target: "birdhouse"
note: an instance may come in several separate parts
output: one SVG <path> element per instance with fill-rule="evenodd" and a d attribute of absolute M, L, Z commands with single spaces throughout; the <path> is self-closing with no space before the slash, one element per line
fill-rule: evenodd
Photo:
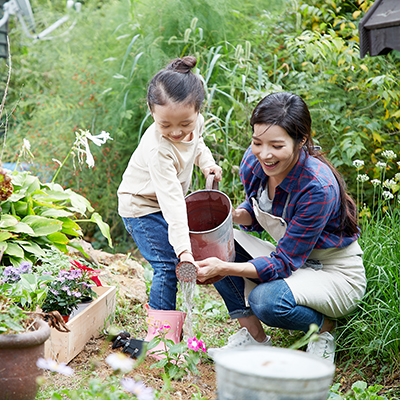
<path fill-rule="evenodd" d="M 360 56 L 363 59 L 368 52 L 370 56 L 384 55 L 388 53 L 392 50 L 400 51 L 400 0 L 376 0 L 361 20 L 359 24 Z"/>

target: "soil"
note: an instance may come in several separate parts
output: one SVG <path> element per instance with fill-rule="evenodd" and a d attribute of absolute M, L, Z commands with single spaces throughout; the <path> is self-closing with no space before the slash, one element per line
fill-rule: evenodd
<path fill-rule="evenodd" d="M 112 343 L 108 342 L 104 336 L 99 336 L 90 340 L 86 345 L 83 351 L 80 353 L 68 364 L 75 372 L 72 377 L 67 377 L 59 374 L 53 375 L 49 372 L 44 373 L 46 383 L 45 386 L 50 385 L 56 388 L 66 387 L 70 388 L 79 387 L 80 383 L 75 377 L 81 372 L 87 374 L 95 368 L 97 377 L 104 378 L 110 375 L 113 371 L 104 360 L 110 354 L 119 350 L 112 350 Z M 179 381 L 171 381 L 172 392 L 170 399 L 193 400 L 192 395 L 199 392 L 204 399 L 217 400 L 216 387 L 216 380 L 215 367 L 213 363 L 207 360 L 204 360 L 198 365 L 199 375 L 190 375 Z M 125 375 L 125 377 L 131 377 L 138 381 L 142 381 L 146 386 L 151 387 L 159 391 L 163 388 L 164 382 L 162 378 L 163 369 L 149 368 L 156 360 L 151 357 L 147 356 L 143 363 L 133 369 L 133 371 Z"/>
<path fill-rule="evenodd" d="M 378 372 L 382 366 L 378 364 L 373 367 L 364 367 L 360 361 L 351 362 L 351 366 L 341 359 L 342 368 L 337 366 L 333 382 L 340 382 L 340 392 L 345 393 L 349 391 L 353 383 L 360 380 L 367 382 L 369 386 L 379 383 L 382 387 L 379 395 L 386 395 L 387 399 L 396 400 L 400 399 L 399 389 L 400 385 L 400 372 L 394 373 L 384 379 Z M 208 357 L 198 365 L 199 375 L 186 376 L 182 381 L 171 381 L 170 397 L 164 399 L 193 400 L 193 394 L 201 394 L 202 398 L 210 400 L 218 400 L 215 365 Z M 111 348 L 111 344 L 107 342 L 103 335 L 90 340 L 86 345 L 83 351 L 68 364 L 76 371 L 91 371 L 95 365 L 97 377 L 104 378 L 111 374 L 112 370 L 104 361 L 109 354 L 116 351 Z M 143 381 L 145 385 L 161 391 L 164 384 L 162 377 L 163 369 L 148 369 L 156 361 L 150 357 L 146 357 L 145 361 L 126 376 Z M 69 388 L 80 386 L 78 382 L 73 378 L 46 373 L 47 382 L 57 387 L 65 386 Z"/>
<path fill-rule="evenodd" d="M 114 372 L 105 361 L 108 355 L 121 349 L 112 349 L 112 343 L 107 341 L 105 335 L 99 333 L 98 337 L 93 337 L 86 345 L 82 352 L 75 357 L 68 365 L 74 369 L 75 373 L 71 378 L 58 374 L 54 375 L 48 372 L 44 373 L 45 380 L 37 399 L 47 399 L 46 393 L 53 388 L 58 392 L 61 387 L 78 388 L 82 383 L 82 377 L 94 372 L 98 378 L 105 378 Z M 387 399 L 396 400 L 400 399 L 400 373 L 397 368 L 383 364 L 378 360 L 347 360 L 345 354 L 339 352 L 336 362 L 337 366 L 333 382 L 340 382 L 340 392 L 345 393 L 350 390 L 353 383 L 360 380 L 367 382 L 368 386 L 377 384 L 382 385 L 381 395 L 386 395 Z M 183 380 L 177 381 L 173 380 L 166 396 L 161 399 L 193 400 L 193 395 L 198 394 L 195 398 L 213 400 L 217 400 L 217 387 L 215 365 L 210 358 L 204 356 L 198 366 L 199 374 L 186 376 Z M 142 304 L 132 304 L 125 316 L 123 312 L 119 313 L 118 325 L 122 326 L 136 338 L 144 338 L 147 330 L 144 324 L 145 314 Z M 162 377 L 163 369 L 149 368 L 156 361 L 148 355 L 142 364 L 134 368 L 134 370 L 124 376 L 143 381 L 145 385 L 161 391 L 164 385 Z M 230 321 L 210 324 L 204 317 L 199 327 L 203 337 L 214 340 L 222 338 L 224 342 L 228 336 L 239 328 L 237 321 Z M 273 343 L 279 347 L 287 347 L 296 340 L 296 335 L 273 328 L 267 333 L 271 335 Z M 201 285 L 200 296 L 210 301 L 220 299 L 213 285 Z M 384 371 L 393 371 L 385 376 Z M 126 303 L 122 306 L 126 309 Z"/>

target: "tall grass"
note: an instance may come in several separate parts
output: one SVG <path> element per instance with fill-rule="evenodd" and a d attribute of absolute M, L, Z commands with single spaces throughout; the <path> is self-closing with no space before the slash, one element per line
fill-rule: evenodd
<path fill-rule="evenodd" d="M 350 359 L 362 359 L 365 365 L 370 365 L 378 360 L 382 362 L 388 362 L 392 369 L 396 371 L 400 355 L 400 314 L 399 310 L 400 288 L 400 207 L 379 218 L 364 221 L 360 244 L 364 252 L 363 256 L 367 279 L 367 289 L 365 297 L 359 304 L 359 308 L 342 326 L 339 341 L 341 349 L 345 349 Z"/>

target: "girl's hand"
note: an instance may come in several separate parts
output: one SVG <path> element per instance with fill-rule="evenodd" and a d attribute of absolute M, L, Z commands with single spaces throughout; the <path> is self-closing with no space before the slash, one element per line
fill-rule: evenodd
<path fill-rule="evenodd" d="M 206 281 L 216 277 L 220 277 L 224 276 L 223 271 L 222 273 L 225 262 L 215 257 L 211 257 L 201 261 L 197 261 L 198 268 L 197 271 L 197 280 L 202 283 Z"/>
<path fill-rule="evenodd" d="M 192 254 L 188 252 L 184 251 L 179 255 L 180 261 L 183 261 L 190 262 L 196 265 Z"/>
<path fill-rule="evenodd" d="M 250 226 L 251 226 L 252 222 L 252 218 L 248 211 L 246 209 L 242 208 L 237 208 L 239 209 L 233 209 L 232 212 L 232 219 L 233 223 L 235 223 L 239 225 Z"/>
<path fill-rule="evenodd" d="M 212 173 L 216 176 L 214 178 L 217 182 L 221 181 L 222 177 L 222 168 L 215 164 L 216 165 L 206 168 L 204 168 L 203 173 L 206 178 L 211 173 Z"/>

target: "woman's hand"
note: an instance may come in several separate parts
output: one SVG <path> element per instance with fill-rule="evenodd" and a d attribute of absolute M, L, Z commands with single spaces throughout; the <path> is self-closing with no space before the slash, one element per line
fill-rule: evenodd
<path fill-rule="evenodd" d="M 206 281 L 216 277 L 220 277 L 224 276 L 223 269 L 226 263 L 215 257 L 211 257 L 201 261 L 197 261 L 198 268 L 197 271 L 197 280 L 202 283 Z"/>
<path fill-rule="evenodd" d="M 250 226 L 252 225 L 252 218 L 250 214 L 246 209 L 242 208 L 237 208 L 239 209 L 233 209 L 232 212 L 232 219 L 233 223 L 235 223 L 239 225 Z"/>
<path fill-rule="evenodd" d="M 214 174 L 215 175 L 214 179 L 218 182 L 221 181 L 222 177 L 222 168 L 215 164 L 215 165 L 212 166 L 207 168 L 204 168 L 202 172 L 203 172 L 204 176 L 207 178 L 210 173 Z"/>

